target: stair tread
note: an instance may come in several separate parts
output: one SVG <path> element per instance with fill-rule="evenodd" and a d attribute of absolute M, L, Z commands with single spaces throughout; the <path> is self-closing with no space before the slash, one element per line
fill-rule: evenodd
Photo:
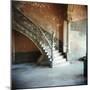
<path fill-rule="evenodd" d="M 60 59 L 53 59 L 53 61 L 60 61 L 65 60 L 66 62 L 66 58 L 62 58 Z"/>
<path fill-rule="evenodd" d="M 53 54 L 55 52 L 60 52 L 57 50 L 53 50 Z"/>
<path fill-rule="evenodd" d="M 53 55 L 53 58 L 59 57 L 61 55 L 59 54 L 55 55 Z M 52 57 L 48 55 L 48 58 Z"/>
<path fill-rule="evenodd" d="M 53 64 L 54 69 L 55 67 L 59 67 L 67 65 L 71 64 L 70 63 L 66 61 L 65 63 L 55 64 L 56 65 Z"/>
<path fill-rule="evenodd" d="M 62 57 L 64 56 L 60 54 L 62 53 L 56 53 L 58 54 L 53 54 L 54 59 L 56 57 L 62 56 Z M 50 59 L 51 55 L 50 52 L 49 54 L 48 52 L 47 54 Z"/>
<path fill-rule="evenodd" d="M 51 60 L 52 62 L 52 60 L 51 58 L 50 60 L 51 56 L 52 53 L 53 55 L 53 67 L 61 66 L 61 65 L 66 63 L 66 59 L 64 58 L 63 57 L 62 52 L 58 52 L 60 51 L 58 50 L 54 47 L 52 48 L 53 52 L 51 53 L 51 50 L 50 47 L 44 44 L 41 43 L 43 42 L 40 42 L 41 46 L 46 53 L 50 61 Z M 53 46 L 54 46 L 54 45 L 53 44 Z"/>
<path fill-rule="evenodd" d="M 42 48 L 47 51 L 48 50 L 52 51 L 51 50 L 50 48 L 49 48 Z M 52 48 L 53 52 L 55 49 L 56 48 Z"/>
<path fill-rule="evenodd" d="M 56 60 L 63 59 L 63 56 L 59 56 L 57 57 L 53 58 Z"/>
<path fill-rule="evenodd" d="M 56 61 L 54 60 L 53 62 L 54 64 L 66 62 L 66 60 L 64 59 Z"/>
<path fill-rule="evenodd" d="M 55 55 L 53 54 L 58 54 L 60 52 L 56 51 L 51 54 Z M 50 54 L 49 50 L 47 53 L 48 54 Z"/>

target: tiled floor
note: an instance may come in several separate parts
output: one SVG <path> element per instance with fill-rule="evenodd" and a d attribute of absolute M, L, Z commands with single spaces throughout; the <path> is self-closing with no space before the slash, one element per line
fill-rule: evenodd
<path fill-rule="evenodd" d="M 55 86 L 60 86 L 75 85 L 82 85 L 86 84 L 86 82 L 85 84 L 86 80 L 83 76 L 83 62 L 77 61 L 76 62 L 72 62 L 72 63 L 57 67 L 53 68 L 38 66 L 37 66 L 34 64 L 27 63 L 23 64 L 12 65 L 12 85 L 13 83 L 12 87 L 15 88 L 23 89 L 28 88 L 44 87 Z"/>

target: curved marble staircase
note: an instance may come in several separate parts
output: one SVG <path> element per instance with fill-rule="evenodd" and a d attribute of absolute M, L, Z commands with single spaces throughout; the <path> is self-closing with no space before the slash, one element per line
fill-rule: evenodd
<path fill-rule="evenodd" d="M 39 49 L 41 51 L 42 55 L 38 61 L 39 64 L 43 64 L 41 65 L 47 64 L 51 67 L 56 67 L 61 65 L 66 64 L 66 58 L 64 58 L 64 55 L 63 57 L 62 52 L 58 52 L 60 51 L 56 49 L 55 42 L 53 35 L 53 31 L 51 34 L 47 32 L 42 28 L 34 23 L 32 22 L 34 21 L 32 21 L 26 17 L 25 16 L 20 10 L 15 7 L 13 7 L 12 19 L 12 23 L 13 23 L 12 29 L 16 30 L 23 34 L 29 38 L 32 39 L 32 40 Z"/>
<path fill-rule="evenodd" d="M 59 50 L 56 50 L 54 45 L 53 47 L 52 50 L 52 53 L 49 52 L 51 51 L 48 46 L 45 46 L 45 45 L 41 43 L 41 45 L 45 52 L 48 57 L 49 61 L 53 62 L 52 63 L 52 67 L 56 67 L 67 64 L 66 59 L 65 57 L 64 59 L 64 55 L 63 57 L 62 52 L 59 52 Z M 52 54 L 52 59 L 51 57 Z"/>

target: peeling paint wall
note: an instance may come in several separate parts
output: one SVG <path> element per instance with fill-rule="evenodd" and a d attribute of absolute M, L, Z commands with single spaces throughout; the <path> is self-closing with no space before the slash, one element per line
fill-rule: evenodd
<path fill-rule="evenodd" d="M 72 6 L 73 5 L 69 6 L 68 10 L 71 10 L 69 13 L 70 16 L 69 17 L 70 20 L 69 25 L 69 36 L 68 34 L 69 38 L 68 37 L 69 41 L 69 43 L 68 43 L 69 45 L 68 50 L 69 48 L 68 52 L 68 56 L 67 54 L 68 60 L 76 60 L 84 56 L 86 56 L 86 47 L 87 49 L 86 45 L 87 33 L 86 35 L 87 31 L 87 7 L 86 6 L 78 5 L 74 5 Z"/>
<path fill-rule="evenodd" d="M 69 33 L 69 55 L 68 53 L 69 60 L 76 60 L 84 56 L 86 56 L 86 47 L 87 49 L 86 44 L 86 38 L 87 24 L 87 20 L 82 20 L 77 22 L 73 22 L 72 21 L 71 26 Z"/>

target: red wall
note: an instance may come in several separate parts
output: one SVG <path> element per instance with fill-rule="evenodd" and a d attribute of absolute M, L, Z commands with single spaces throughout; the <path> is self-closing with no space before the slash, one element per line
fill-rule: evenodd
<path fill-rule="evenodd" d="M 70 21 L 79 21 L 85 19 L 87 19 L 87 6 L 83 5 L 68 5 L 68 11 L 69 21 L 71 17 L 72 20 Z"/>
<path fill-rule="evenodd" d="M 32 41 L 25 36 L 18 32 L 13 30 L 12 33 L 12 42 L 13 52 L 27 52 L 38 51 L 38 49 Z"/>

